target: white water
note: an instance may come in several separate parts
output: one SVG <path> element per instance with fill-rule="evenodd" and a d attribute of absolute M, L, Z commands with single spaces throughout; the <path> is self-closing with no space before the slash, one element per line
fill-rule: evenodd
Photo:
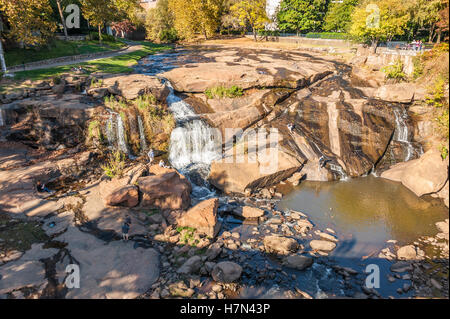
<path fill-rule="evenodd" d="M 138 126 L 139 130 L 140 140 L 141 151 L 146 151 L 147 149 L 147 144 L 145 134 L 145 132 L 141 116 L 139 114 L 138 116 Z"/>
<path fill-rule="evenodd" d="M 405 109 L 399 109 L 395 108 L 394 111 L 396 125 L 394 137 L 394 140 L 400 142 L 406 146 L 406 155 L 404 159 L 405 162 L 411 160 L 413 156 L 414 148 L 412 144 L 409 139 L 409 131 L 407 123 L 408 116 Z"/>
<path fill-rule="evenodd" d="M 222 142 L 217 134 L 217 130 L 209 126 L 203 121 L 198 119 L 198 117 L 190 106 L 180 98 L 175 95 L 170 83 L 167 83 L 170 89 L 170 93 L 167 99 L 169 109 L 172 113 L 178 125 L 173 131 L 171 135 L 169 160 L 172 166 L 178 169 L 183 170 L 193 164 L 201 164 L 210 165 L 212 161 L 219 159 L 221 156 L 221 146 Z"/>
<path fill-rule="evenodd" d="M 108 142 L 110 147 L 113 148 L 115 144 L 115 136 L 113 128 L 114 126 L 114 121 L 113 117 L 114 117 L 113 113 L 110 113 L 108 120 L 106 124 L 106 133 Z"/>
<path fill-rule="evenodd" d="M 117 115 L 117 129 L 118 145 L 119 149 L 126 154 L 128 154 L 128 149 L 125 138 L 125 132 L 122 117 L 119 115 Z"/>
<path fill-rule="evenodd" d="M 0 126 L 4 126 L 5 125 L 3 117 L 3 109 L 0 109 Z"/>

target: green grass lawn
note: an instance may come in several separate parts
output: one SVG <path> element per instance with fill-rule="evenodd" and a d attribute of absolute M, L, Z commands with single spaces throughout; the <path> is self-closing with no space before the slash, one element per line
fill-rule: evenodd
<path fill-rule="evenodd" d="M 82 66 L 91 73 L 96 72 L 112 73 L 112 74 L 129 72 L 133 70 L 132 66 L 137 64 L 138 60 L 148 55 L 157 53 L 172 48 L 170 45 L 161 45 L 143 41 L 134 43 L 143 45 L 143 48 L 139 50 L 132 52 L 109 58 L 98 59 L 98 60 L 64 66 L 54 67 L 50 68 L 16 72 L 15 77 L 16 80 L 41 80 L 57 76 L 63 73 L 69 73 L 74 66 Z"/>
<path fill-rule="evenodd" d="M 38 49 L 33 48 L 27 49 L 16 49 L 5 51 L 5 57 L 7 68 L 15 65 L 60 57 L 91 53 L 110 51 L 119 49 L 125 46 L 124 42 L 118 41 L 111 42 L 113 41 L 104 42 L 101 46 L 98 41 L 93 41 L 89 40 L 83 41 L 68 41 L 56 40 L 47 46 Z"/>

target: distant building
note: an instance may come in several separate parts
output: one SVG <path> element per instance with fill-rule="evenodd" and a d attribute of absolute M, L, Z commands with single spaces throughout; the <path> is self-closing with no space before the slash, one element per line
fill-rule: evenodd
<path fill-rule="evenodd" d="M 145 10 L 149 10 L 148 9 L 156 7 L 157 0 L 141 0 L 140 3 L 140 4 Z"/>

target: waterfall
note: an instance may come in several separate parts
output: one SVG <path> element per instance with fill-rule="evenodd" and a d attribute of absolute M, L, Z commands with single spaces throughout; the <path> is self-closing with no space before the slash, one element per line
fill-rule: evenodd
<path fill-rule="evenodd" d="M 346 181 L 344 180 L 348 180 L 348 176 L 347 175 L 344 171 L 340 165 L 336 165 L 332 163 L 330 163 L 329 166 L 330 166 L 330 170 L 337 174 L 339 176 L 339 180 Z"/>
<path fill-rule="evenodd" d="M 138 115 L 138 124 L 140 140 L 141 151 L 146 151 L 147 149 L 147 144 L 145 135 L 145 131 L 143 125 L 142 119 L 140 115 Z"/>
<path fill-rule="evenodd" d="M 4 126 L 5 124 L 3 117 L 3 109 L 0 109 L 0 126 Z"/>
<path fill-rule="evenodd" d="M 110 113 L 106 125 L 106 134 L 109 146 L 113 149 L 116 141 L 114 131 L 114 117 L 113 113 Z"/>
<path fill-rule="evenodd" d="M 409 139 L 409 131 L 407 121 L 408 117 L 407 112 L 404 108 L 395 108 L 394 111 L 396 126 L 394 136 L 394 140 L 401 143 L 406 146 L 406 155 L 404 161 L 406 162 L 412 159 L 414 151 L 414 148 L 412 144 Z"/>
<path fill-rule="evenodd" d="M 123 121 L 122 117 L 120 115 L 116 115 L 117 117 L 117 129 L 118 145 L 119 149 L 126 154 L 128 154 L 128 149 L 125 138 L 125 132 L 124 128 Z"/>
<path fill-rule="evenodd" d="M 174 167 L 181 170 L 186 170 L 191 164 L 197 164 L 210 165 L 212 161 L 216 160 L 221 158 L 221 149 L 222 141 L 217 130 L 209 126 L 202 120 L 200 120 L 191 107 L 184 101 L 175 95 L 170 83 L 167 83 L 170 89 L 170 93 L 167 99 L 169 109 L 172 113 L 177 123 L 177 127 L 173 131 L 171 135 L 169 161 Z"/>

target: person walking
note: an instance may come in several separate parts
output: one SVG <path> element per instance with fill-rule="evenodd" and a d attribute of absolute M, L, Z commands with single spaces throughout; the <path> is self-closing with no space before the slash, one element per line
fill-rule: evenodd
<path fill-rule="evenodd" d="M 130 228 L 129 224 L 128 224 L 125 222 L 122 227 L 122 238 L 124 241 L 128 241 L 129 237 L 129 232 Z"/>
<path fill-rule="evenodd" d="M 153 162 L 154 158 L 154 153 L 153 149 L 150 149 L 147 155 L 148 155 L 149 159 L 149 163 L 151 164 Z"/>

